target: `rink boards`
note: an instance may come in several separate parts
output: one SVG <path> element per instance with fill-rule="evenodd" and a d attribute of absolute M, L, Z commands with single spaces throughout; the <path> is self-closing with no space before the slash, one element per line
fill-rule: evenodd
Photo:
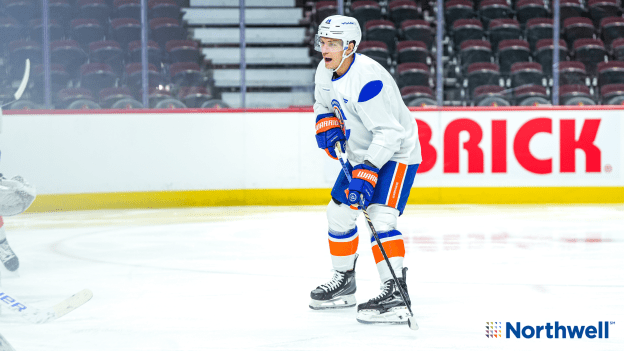
<path fill-rule="evenodd" d="M 147 208 L 187 206 L 266 205 L 316 205 L 328 203 L 330 190 L 341 166 L 316 147 L 313 111 L 306 109 L 281 110 L 196 110 L 88 111 L 5 111 L 0 138 L 1 161 L 0 170 L 6 176 L 21 175 L 37 186 L 39 195 L 30 211 L 114 208 Z M 560 108 L 539 108 L 421 109 L 412 111 L 418 124 L 423 157 L 410 198 L 410 204 L 464 203 L 491 204 L 538 203 L 624 203 L 624 141 L 623 107 Z"/>

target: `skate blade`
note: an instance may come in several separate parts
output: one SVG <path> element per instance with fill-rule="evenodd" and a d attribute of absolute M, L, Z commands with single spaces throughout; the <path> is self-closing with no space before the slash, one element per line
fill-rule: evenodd
<path fill-rule="evenodd" d="M 310 302 L 309 307 L 314 310 L 333 309 L 345 308 L 352 307 L 356 305 L 356 300 L 354 295 L 345 295 L 329 300 L 317 300 L 311 299 Z"/>
<path fill-rule="evenodd" d="M 405 307 L 397 307 L 391 309 L 387 312 L 381 314 L 377 311 L 371 310 L 363 310 L 358 313 L 356 319 L 359 322 L 365 324 L 408 324 L 409 310 Z"/>

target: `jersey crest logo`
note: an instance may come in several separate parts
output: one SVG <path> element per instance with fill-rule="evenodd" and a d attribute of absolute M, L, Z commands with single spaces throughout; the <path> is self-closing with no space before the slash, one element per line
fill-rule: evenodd
<path fill-rule="evenodd" d="M 326 19 L 328 20 L 324 23 L 329 24 L 330 24 L 331 20 L 332 19 Z"/>
<path fill-rule="evenodd" d="M 346 129 L 344 120 L 345 121 L 347 120 L 346 116 L 343 111 L 338 100 L 334 99 L 333 99 L 331 103 L 332 107 L 333 107 L 335 116 L 339 119 L 341 127 L 342 130 L 345 135 L 347 140 L 349 139 L 350 134 L 350 130 Z"/>

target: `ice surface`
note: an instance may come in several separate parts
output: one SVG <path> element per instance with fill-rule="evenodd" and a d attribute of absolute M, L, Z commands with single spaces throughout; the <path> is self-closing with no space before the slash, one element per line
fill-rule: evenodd
<path fill-rule="evenodd" d="M 32 214 L 5 218 L 8 239 L 20 259 L 19 276 L 2 269 L 2 288 L 38 308 L 49 307 L 86 287 L 95 292 L 92 301 L 56 321 L 40 325 L 30 324 L 4 307 L 0 316 L 0 332 L 18 351 L 231 350 L 465 350 L 624 350 L 624 205 L 597 206 L 409 206 L 398 222 L 406 243 L 407 281 L 420 330 L 412 331 L 406 326 L 374 326 L 357 323 L 355 309 L 315 311 L 308 307 L 310 290 L 331 278 L 324 207 L 246 207 L 108 211 Z M 535 326 L 557 321 L 565 325 L 596 325 L 600 321 L 611 321 L 609 339 L 547 339 L 543 333 L 541 339 L 490 339 L 485 336 L 486 322 L 509 322 Z M 360 258 L 357 265 L 358 303 L 378 295 L 379 279 L 373 260 L 365 224 L 360 217 Z"/>

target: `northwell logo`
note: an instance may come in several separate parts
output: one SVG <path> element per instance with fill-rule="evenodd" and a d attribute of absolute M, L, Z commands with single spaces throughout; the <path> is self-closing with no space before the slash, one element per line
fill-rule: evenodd
<path fill-rule="evenodd" d="M 523 327 L 520 322 L 516 322 L 515 325 L 509 322 L 505 322 L 505 338 L 509 339 L 510 337 L 521 338 L 550 338 L 577 338 L 579 339 L 585 337 L 590 339 L 599 338 L 609 338 L 609 325 L 615 324 L 615 322 L 604 321 L 598 322 L 597 326 L 590 325 L 588 326 L 572 326 L 560 325 L 558 321 L 555 321 L 554 325 L 550 323 L 543 325 L 533 326 L 527 325 Z M 502 326 L 502 322 L 486 322 L 486 337 L 491 338 L 503 338 L 501 334 Z"/>

